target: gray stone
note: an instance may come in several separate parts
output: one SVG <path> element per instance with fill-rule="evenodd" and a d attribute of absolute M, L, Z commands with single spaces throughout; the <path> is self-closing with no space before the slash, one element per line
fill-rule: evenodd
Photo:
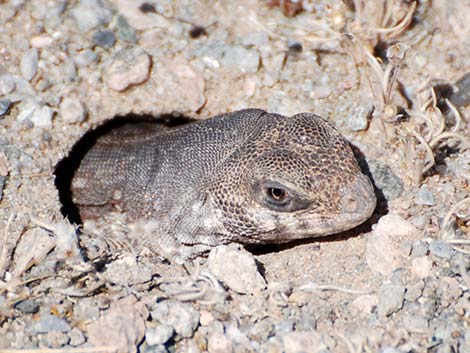
<path fill-rule="evenodd" d="M 380 287 L 378 295 L 379 296 L 378 307 L 378 313 L 380 317 L 388 316 L 402 308 L 404 299 L 405 291 L 405 286 L 395 283 L 391 283 L 389 282 L 384 284 Z"/>
<path fill-rule="evenodd" d="M 166 343 L 173 335 L 175 331 L 172 326 L 165 324 L 150 328 L 147 328 L 145 334 L 145 339 L 147 343 L 151 346 L 156 345 L 162 345 Z"/>
<path fill-rule="evenodd" d="M 40 334 L 38 335 L 39 341 L 40 346 L 43 346 L 57 349 L 62 347 L 66 345 L 69 341 L 70 340 L 67 334 L 63 332 L 57 331 L 53 330 L 55 331 L 51 331 L 44 334 Z"/>
<path fill-rule="evenodd" d="M 33 48 L 29 50 L 22 56 L 20 63 L 20 70 L 21 74 L 25 79 L 29 81 L 36 75 L 38 67 L 38 63 L 39 57 L 37 48 Z"/>
<path fill-rule="evenodd" d="M 416 201 L 419 205 L 434 206 L 436 203 L 435 196 L 427 185 L 422 185 L 419 190 L 417 194 L 417 198 Z"/>
<path fill-rule="evenodd" d="M 100 30 L 96 32 L 95 32 L 93 36 L 93 40 L 94 44 L 95 44 L 102 47 L 106 49 L 113 47 L 116 41 L 116 40 L 115 36 L 113 32 L 108 30 Z"/>
<path fill-rule="evenodd" d="M 429 245 L 429 249 L 432 254 L 439 257 L 449 259 L 451 258 L 455 251 L 450 244 L 447 243 L 443 241 L 437 240 L 433 240 Z"/>
<path fill-rule="evenodd" d="M 11 101 L 8 99 L 0 99 L 0 116 L 6 115 L 9 111 L 9 109 L 11 105 Z"/>
<path fill-rule="evenodd" d="M 127 21 L 123 16 L 119 16 L 117 20 L 117 37 L 121 40 L 132 44 L 136 44 L 137 42 L 137 35 L 135 30 L 129 25 Z"/>
<path fill-rule="evenodd" d="M 152 307 L 151 315 L 153 319 L 158 320 L 161 324 L 171 325 L 179 336 L 186 338 L 192 337 L 199 323 L 199 312 L 190 304 L 171 300 L 167 300 L 156 304 Z"/>
<path fill-rule="evenodd" d="M 32 314 L 37 313 L 39 309 L 39 305 L 33 300 L 28 300 L 28 299 L 18 303 L 14 306 L 15 308 L 16 309 L 25 313 Z"/>
<path fill-rule="evenodd" d="M 76 23 L 80 31 L 87 32 L 91 30 L 100 26 L 104 26 L 110 22 L 112 18 L 112 14 L 111 10 L 106 7 L 103 1 L 99 0 L 82 0 L 75 6 L 74 6 L 70 12 Z"/>
<path fill-rule="evenodd" d="M 64 332 L 69 332 L 71 329 L 69 324 L 65 320 L 50 314 L 44 314 L 46 315 L 41 315 L 40 319 L 32 325 L 30 326 L 29 331 L 31 334 L 46 333 L 53 331 Z"/>
<path fill-rule="evenodd" d="M 403 192 L 404 188 L 404 184 L 402 180 L 395 174 L 389 166 L 379 161 L 375 160 L 370 160 L 372 161 L 368 161 L 369 170 L 372 176 L 375 185 L 384 195 L 385 199 L 389 201 L 398 198 Z"/>
<path fill-rule="evenodd" d="M 455 89 L 450 98 L 450 100 L 457 108 L 466 106 L 470 104 L 470 72 L 467 73 L 458 80 L 455 85 Z"/>
<path fill-rule="evenodd" d="M 0 96 L 3 96 L 10 93 L 15 90 L 15 86 L 16 87 L 14 78 L 11 74 L 7 73 L 2 73 L 4 74 L 0 74 Z"/>
<path fill-rule="evenodd" d="M 260 56 L 258 52 L 254 49 L 247 49 L 241 46 L 228 46 L 221 59 L 221 63 L 223 67 L 230 68 L 238 68 L 240 71 L 248 73 L 253 73 L 258 71 L 260 60 Z"/>
<path fill-rule="evenodd" d="M 97 62 L 99 57 L 98 54 L 93 51 L 89 49 L 85 49 L 77 55 L 76 55 L 74 59 L 75 63 L 78 67 L 86 67 Z"/>
<path fill-rule="evenodd" d="M 369 116 L 372 109 L 372 107 L 368 106 L 358 106 L 353 110 L 351 115 L 347 118 L 347 123 L 349 128 L 354 131 L 361 131 L 366 130 L 369 124 Z"/>

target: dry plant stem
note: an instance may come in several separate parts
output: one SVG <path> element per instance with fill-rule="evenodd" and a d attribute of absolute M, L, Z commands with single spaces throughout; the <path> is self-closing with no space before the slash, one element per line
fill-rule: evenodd
<path fill-rule="evenodd" d="M 400 35 L 410 24 L 411 23 L 413 14 L 416 9 L 417 5 L 417 2 L 413 2 L 410 6 L 410 7 L 407 13 L 403 18 L 402 20 L 398 22 L 398 24 L 393 27 L 385 28 L 373 28 L 373 32 L 374 31 L 380 34 L 384 34 L 386 38 L 391 38 Z"/>
<path fill-rule="evenodd" d="M 2 243 L 2 250 L 0 254 L 0 277 L 3 276 L 5 269 L 6 271 L 7 261 L 7 255 L 8 257 L 7 250 L 7 241 L 9 230 L 10 227 L 12 222 L 16 215 L 13 211 L 9 217 L 5 225 L 4 233 Z"/>
<path fill-rule="evenodd" d="M 470 205 L 470 197 L 467 197 L 456 204 L 448 211 L 443 220 L 442 225 L 442 229 L 446 230 L 450 227 L 450 223 L 451 219 L 464 204 L 469 203 Z M 449 240 L 452 241 L 454 240 Z"/>
<path fill-rule="evenodd" d="M 433 138 L 429 143 L 429 145 L 431 148 L 435 148 L 440 140 L 452 138 L 460 139 L 458 140 L 462 141 L 460 142 L 465 141 L 465 137 L 463 135 L 453 132 L 443 132 Z"/>
<path fill-rule="evenodd" d="M 346 293 L 350 294 L 359 295 L 371 294 L 375 291 L 371 290 L 363 289 L 365 290 L 356 290 L 342 287 L 333 285 L 318 285 L 312 282 L 312 283 L 307 284 L 299 287 L 298 289 L 302 291 L 337 291 Z"/>
<path fill-rule="evenodd" d="M 446 98 L 445 101 L 447 105 L 453 114 L 456 121 L 454 127 L 452 128 L 452 132 L 455 132 L 459 130 L 461 125 L 462 118 L 457 108 Z"/>
<path fill-rule="evenodd" d="M 0 349 L 0 353 L 102 353 L 100 352 L 107 353 L 118 352 L 118 347 L 114 346 L 96 346 L 94 347 L 72 348 L 63 348 L 53 349 L 49 348 L 27 349 Z"/>
<path fill-rule="evenodd" d="M 425 166 L 421 173 L 422 176 L 424 174 L 435 165 L 435 160 L 434 155 L 432 149 L 429 145 L 420 134 L 413 130 L 409 130 L 415 137 L 424 147 L 426 151 L 429 161 L 430 161 L 427 166 Z"/>

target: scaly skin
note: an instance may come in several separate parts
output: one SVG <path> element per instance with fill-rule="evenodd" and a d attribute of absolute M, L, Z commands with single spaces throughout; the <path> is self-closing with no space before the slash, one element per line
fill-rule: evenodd
<path fill-rule="evenodd" d="M 375 209 L 376 199 L 371 182 L 361 171 L 347 141 L 333 128 L 320 117 L 307 113 L 287 117 L 255 109 L 247 109 L 166 130 L 160 130 L 153 124 L 126 125 L 102 136 L 84 157 L 72 181 L 73 200 L 79 209 L 82 220 L 100 218 L 111 212 L 124 212 L 127 222 L 150 226 L 139 237 L 138 242 L 150 249 L 171 249 L 179 256 L 186 258 L 214 246 L 232 241 L 245 244 L 286 242 L 296 239 L 324 236 L 353 228 L 368 219 Z"/>

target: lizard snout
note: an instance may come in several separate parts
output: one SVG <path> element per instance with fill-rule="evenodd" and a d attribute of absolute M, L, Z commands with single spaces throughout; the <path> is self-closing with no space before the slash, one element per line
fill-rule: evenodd
<path fill-rule="evenodd" d="M 340 211 L 343 213 L 353 214 L 362 217 L 366 218 L 370 216 L 374 210 L 376 205 L 376 198 L 373 187 L 368 177 L 362 174 L 359 174 L 352 183 L 341 189 L 340 194 L 341 199 L 340 202 Z"/>

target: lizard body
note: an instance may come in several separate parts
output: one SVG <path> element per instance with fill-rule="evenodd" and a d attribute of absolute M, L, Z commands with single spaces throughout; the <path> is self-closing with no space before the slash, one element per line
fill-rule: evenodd
<path fill-rule="evenodd" d="M 248 244 L 288 242 L 295 239 L 323 236 L 353 228 L 368 219 L 375 209 L 376 198 L 370 181 L 360 170 L 349 144 L 339 133 L 321 118 L 313 114 L 305 113 L 287 117 L 255 109 L 247 109 L 165 130 L 157 129 L 154 124 L 126 125 L 100 137 L 84 157 L 74 175 L 71 188 L 73 201 L 78 207 L 82 220 L 100 218 L 111 212 L 125 213 L 127 223 L 152 224 L 152 231 L 141 235 L 139 242 L 152 250 L 164 247 L 178 248 L 176 252 L 183 257 L 188 257 L 192 252 L 229 242 Z"/>

